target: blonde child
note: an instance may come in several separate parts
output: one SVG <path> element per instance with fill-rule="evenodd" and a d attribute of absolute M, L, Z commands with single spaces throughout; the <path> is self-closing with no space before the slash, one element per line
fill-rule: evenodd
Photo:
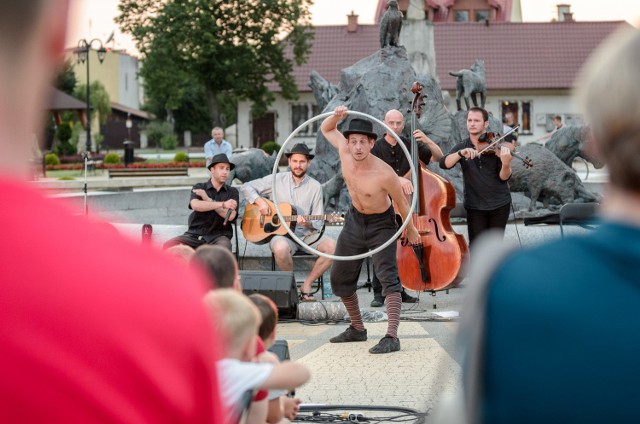
<path fill-rule="evenodd" d="M 212 318 L 212 323 L 220 333 L 223 358 L 216 363 L 220 378 L 221 397 L 229 412 L 229 423 L 236 422 L 242 411 L 249 406 L 241 402 L 258 389 L 271 390 L 290 390 L 307 382 L 310 377 L 309 371 L 304 365 L 288 361 L 276 364 L 268 362 L 254 362 L 256 349 L 256 337 L 261 321 L 258 310 L 248 298 L 232 289 L 220 289 L 209 292 L 204 298 L 204 302 Z M 262 420 L 266 423 L 266 409 Z"/>

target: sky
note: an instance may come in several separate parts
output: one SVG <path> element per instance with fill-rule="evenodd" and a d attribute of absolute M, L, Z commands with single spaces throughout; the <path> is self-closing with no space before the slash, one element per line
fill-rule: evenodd
<path fill-rule="evenodd" d="M 556 16 L 556 3 L 570 4 L 574 19 L 578 21 L 625 20 L 640 27 L 640 0 L 521 0 L 523 21 L 527 22 L 542 21 L 549 21 Z M 81 38 L 90 39 L 96 37 L 104 41 L 115 31 L 115 44 L 109 46 L 117 48 L 123 48 L 135 54 L 135 45 L 128 35 L 120 33 L 113 19 L 118 13 L 117 8 L 118 0 L 70 0 L 71 6 L 71 24 L 67 36 L 67 47 L 74 47 Z M 366 24 L 373 24 L 376 0 L 315 0 L 311 10 L 314 25 L 331 25 L 346 24 L 346 16 L 353 11 L 359 16 L 359 22 Z"/>

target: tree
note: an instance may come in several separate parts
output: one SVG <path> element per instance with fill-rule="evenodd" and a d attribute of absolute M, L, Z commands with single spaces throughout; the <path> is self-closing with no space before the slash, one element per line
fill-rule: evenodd
<path fill-rule="evenodd" d="M 92 81 L 90 88 L 90 104 L 93 111 L 92 114 L 97 112 L 100 124 L 106 123 L 111 112 L 110 99 L 108 92 L 102 83 L 98 81 Z M 84 102 L 86 101 L 86 84 L 82 84 L 77 86 L 74 92 L 74 96 Z"/>
<path fill-rule="evenodd" d="M 55 83 L 55 87 L 60 90 L 66 93 L 71 95 L 73 93 L 77 83 L 77 79 L 74 71 L 74 67 L 72 59 L 67 59 L 56 77 Z"/>
<path fill-rule="evenodd" d="M 176 109 L 185 98 L 184 84 L 192 77 L 203 87 L 212 125 L 225 125 L 223 110 L 225 100 L 247 99 L 253 102 L 254 113 L 261 116 L 275 97 L 267 85 L 273 81 L 279 85 L 283 96 L 288 99 L 297 98 L 297 89 L 292 75 L 293 63 L 302 64 L 306 60 L 313 35 L 310 24 L 309 6 L 312 0 L 246 0 L 242 1 L 220 0 L 122 0 L 119 4 L 120 15 L 115 19 L 122 30 L 132 35 L 144 59 L 142 74 L 147 89 L 162 96 L 168 110 Z"/>
<path fill-rule="evenodd" d="M 175 121 L 175 131 L 180 132 L 187 130 L 202 132 L 207 132 L 211 131 L 209 115 L 204 87 L 193 75 L 172 61 L 171 56 L 163 49 L 156 49 L 148 54 L 139 73 L 144 82 L 146 99 L 144 109 L 150 112 L 158 118 L 170 122 Z"/>

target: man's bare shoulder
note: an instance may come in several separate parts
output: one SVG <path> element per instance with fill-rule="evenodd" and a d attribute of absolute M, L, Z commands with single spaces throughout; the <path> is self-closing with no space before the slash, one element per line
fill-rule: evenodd
<path fill-rule="evenodd" d="M 381 159 L 373 155 L 370 155 L 372 168 L 374 168 L 376 172 L 380 173 L 380 176 L 386 178 L 396 177 L 397 176 L 395 172 L 391 166 Z"/>

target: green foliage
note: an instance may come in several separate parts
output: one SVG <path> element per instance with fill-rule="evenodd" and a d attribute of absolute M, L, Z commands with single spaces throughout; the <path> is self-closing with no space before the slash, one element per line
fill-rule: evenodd
<path fill-rule="evenodd" d="M 72 120 L 70 123 L 72 130 L 72 134 L 70 140 L 69 140 L 71 144 L 75 145 L 77 148 L 78 141 L 81 133 L 85 130 L 79 121 L 73 122 Z"/>
<path fill-rule="evenodd" d="M 54 153 L 49 153 L 45 155 L 45 165 L 58 165 L 60 164 L 60 160 L 58 156 Z"/>
<path fill-rule="evenodd" d="M 229 123 L 226 117 L 233 112 L 237 99 L 246 99 L 254 102 L 254 110 L 259 116 L 275 98 L 267 83 L 274 82 L 278 84 L 284 97 L 289 99 L 298 97 L 292 72 L 293 64 L 303 64 L 311 47 L 312 33 L 309 9 L 312 0 L 278 1 L 247 0 L 231 2 L 224 0 L 161 1 L 153 0 L 121 0 L 118 6 L 120 13 L 116 20 L 122 31 L 131 34 L 146 63 L 140 73 L 144 80 L 146 94 L 150 98 L 149 107 L 154 110 L 189 111 L 186 106 L 190 101 L 200 107 L 206 104 L 209 113 L 207 124 L 224 127 Z M 285 49 L 293 52 L 293 58 L 285 54 Z M 176 128 L 180 125 L 176 113 Z"/>
<path fill-rule="evenodd" d="M 54 84 L 56 88 L 68 94 L 72 95 L 77 83 L 77 79 L 74 70 L 73 59 L 69 57 L 65 62 L 62 68 L 56 77 L 55 83 Z"/>
<path fill-rule="evenodd" d="M 274 141 L 266 141 L 261 147 L 261 149 L 265 151 L 267 154 L 272 155 L 273 152 L 277 152 L 280 150 L 281 146 L 277 143 Z"/>
<path fill-rule="evenodd" d="M 106 155 L 105 156 L 103 162 L 105 164 L 117 164 L 121 163 L 121 161 L 120 156 L 116 153 L 111 152 Z"/>
<path fill-rule="evenodd" d="M 155 144 L 156 147 L 159 147 L 164 136 L 171 134 L 170 127 L 168 123 L 159 121 L 153 121 L 148 123 L 144 128 L 147 134 L 148 140 L 151 143 Z"/>
<path fill-rule="evenodd" d="M 188 162 L 188 157 L 186 152 L 177 152 L 175 156 L 174 157 L 174 162 Z"/>
<path fill-rule="evenodd" d="M 99 121 L 101 124 L 105 124 L 111 113 L 110 98 L 103 84 L 98 81 L 93 81 L 90 86 L 90 104 L 92 108 L 92 117 L 94 113 L 98 113 Z M 74 96 L 84 102 L 86 102 L 86 84 L 82 84 L 77 86 L 74 92 Z"/>
<path fill-rule="evenodd" d="M 56 146 L 54 150 L 59 156 L 69 156 L 77 154 L 77 147 L 68 142 L 64 142 L 66 143 L 61 143 Z"/>
<path fill-rule="evenodd" d="M 77 153 L 77 149 L 75 145 L 70 143 L 69 139 L 70 140 L 72 136 L 72 130 L 71 125 L 67 122 L 62 122 L 58 127 L 56 132 L 56 136 L 60 143 L 55 147 L 55 152 L 60 156 L 64 156 L 73 155 Z"/>
<path fill-rule="evenodd" d="M 173 134 L 167 134 L 162 137 L 161 142 L 162 148 L 165 150 L 174 150 L 177 146 L 177 136 Z"/>
<path fill-rule="evenodd" d="M 64 143 L 68 143 L 72 135 L 72 130 L 71 125 L 67 122 L 63 122 L 58 126 L 57 130 L 56 135 L 59 141 L 64 144 Z"/>
<path fill-rule="evenodd" d="M 100 150 L 101 147 L 105 137 L 101 134 L 94 134 L 93 138 L 98 150 Z"/>
<path fill-rule="evenodd" d="M 72 176 L 62 176 L 57 179 L 63 181 L 75 180 L 76 179 Z"/>

